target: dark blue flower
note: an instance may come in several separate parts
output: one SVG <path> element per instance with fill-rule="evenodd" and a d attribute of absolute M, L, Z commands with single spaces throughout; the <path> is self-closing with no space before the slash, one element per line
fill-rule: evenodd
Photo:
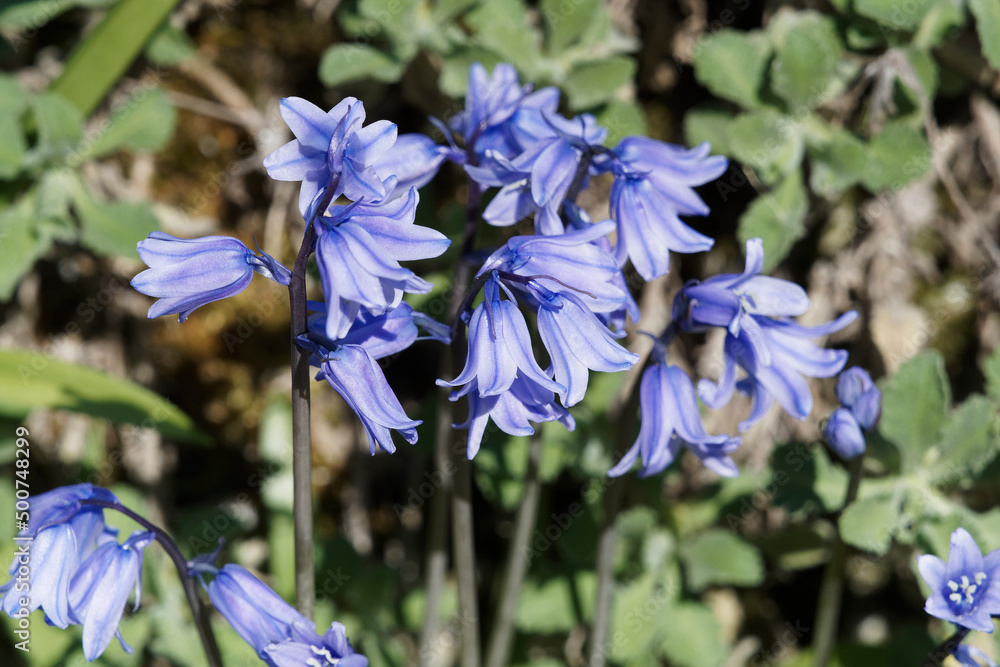
<path fill-rule="evenodd" d="M 211 573 L 215 575 L 206 588 L 214 606 L 244 640 L 258 653 L 259 657 L 272 667 L 298 667 L 304 665 L 350 667 L 367 667 L 367 658 L 355 652 L 346 637 L 344 626 L 336 621 L 322 637 L 315 632 L 315 624 L 295 609 L 242 566 L 228 564 L 219 569 L 201 563 L 196 569 L 200 574 Z"/>
<path fill-rule="evenodd" d="M 992 551 L 984 557 L 972 536 L 962 527 L 952 532 L 947 563 L 934 555 L 923 555 L 918 557 L 918 567 L 921 575 L 932 591 L 926 601 L 925 611 L 931 615 L 969 629 L 992 633 L 994 626 L 991 616 L 1000 614 L 1000 549 Z"/>
<path fill-rule="evenodd" d="M 362 128 L 366 116 L 363 103 L 352 97 L 346 98 L 328 112 L 301 98 L 292 97 L 281 100 L 281 114 L 296 138 L 267 156 L 263 164 L 272 179 L 286 181 L 302 181 L 299 206 L 304 219 L 309 220 L 322 191 L 333 184 L 332 201 L 342 194 L 354 201 L 362 200 L 379 201 L 395 188 L 395 178 L 391 175 L 384 181 L 372 166 L 395 142 L 397 129 L 393 123 L 381 120 Z"/>
<path fill-rule="evenodd" d="M 746 269 L 742 274 L 722 274 L 701 282 L 691 281 L 679 292 L 673 304 L 673 318 L 684 331 L 699 332 L 714 327 L 724 327 L 727 331 L 724 343 L 723 371 L 717 384 L 703 378 L 699 383 L 699 396 L 711 408 L 720 408 L 730 400 L 734 389 L 738 388 L 752 397 L 751 415 L 739 427 L 744 430 L 763 417 L 775 399 L 795 419 L 805 419 L 812 410 L 813 400 L 805 377 L 831 377 L 840 372 L 847 358 L 846 351 L 822 349 L 807 339 L 829 335 L 855 320 L 858 313 L 850 311 L 831 322 L 814 327 L 803 327 L 789 318 L 804 313 L 810 306 L 808 297 L 801 287 L 786 281 L 759 275 L 763 267 L 763 247 L 760 239 L 749 239 L 747 243 Z M 749 377 L 736 383 L 736 366 L 742 367 Z"/>
<path fill-rule="evenodd" d="M 728 163 L 725 157 L 708 155 L 710 148 L 707 143 L 691 150 L 643 137 L 628 137 L 620 142 L 615 151 L 616 158 L 598 160 L 595 164 L 603 170 L 616 173 L 610 196 L 612 216 L 618 224 L 617 258 L 622 265 L 629 258 L 637 272 L 648 281 L 666 273 L 669 267 L 669 252 L 694 253 L 710 249 L 715 241 L 695 231 L 679 220 L 681 215 L 708 215 L 708 208 L 692 188 L 715 179 L 725 171 Z"/>
<path fill-rule="evenodd" d="M 858 367 L 851 367 L 839 376 L 836 388 L 837 395 L 843 407 L 836 409 L 825 425 L 824 432 L 825 436 L 835 451 L 845 459 L 850 459 L 865 452 L 865 440 L 863 432 L 876 427 L 881 413 L 881 394 L 866 371 Z"/>
<path fill-rule="evenodd" d="M 336 340 L 345 336 L 362 306 L 376 316 L 400 304 L 403 293 L 427 293 L 433 286 L 400 265 L 400 261 L 424 259 L 438 256 L 448 248 L 450 241 L 438 231 L 413 224 L 419 197 L 416 188 L 411 188 L 406 196 L 379 204 L 359 203 L 330 207 L 331 215 L 317 219 L 316 255 L 325 297 L 331 308 L 326 320 L 328 338 Z"/>
<path fill-rule="evenodd" d="M 643 465 L 638 476 L 645 477 L 661 472 L 672 463 L 683 445 L 694 452 L 709 469 L 724 477 L 736 477 L 740 473 L 729 454 L 740 446 L 742 438 L 725 435 L 708 436 L 702 423 L 692 381 L 684 369 L 666 364 L 662 350 L 653 351 L 658 358 L 644 371 L 640 386 L 641 427 L 637 440 L 621 460 L 607 474 L 614 478 L 629 471 L 640 456 Z"/>
<path fill-rule="evenodd" d="M 133 650 L 126 645 L 119 632 L 119 625 L 127 601 L 134 588 L 135 594 L 134 610 L 139 608 L 141 594 L 141 578 L 143 550 L 156 538 L 152 532 L 136 531 L 122 545 L 114 540 L 103 542 L 80 566 L 73 579 L 70 591 L 70 615 L 73 622 L 83 626 L 83 644 L 84 654 L 88 661 L 92 661 L 102 654 L 116 635 L 127 653 Z"/>
<path fill-rule="evenodd" d="M 255 272 L 283 285 L 290 283 L 290 271 L 267 254 L 256 255 L 237 239 L 223 236 L 210 236 L 193 239 L 180 239 L 161 232 L 154 232 L 136 246 L 140 257 L 150 268 L 133 277 L 131 284 L 140 293 L 159 298 L 148 310 L 148 318 L 177 313 L 183 323 L 193 310 L 208 303 L 239 294 L 248 286 Z"/>

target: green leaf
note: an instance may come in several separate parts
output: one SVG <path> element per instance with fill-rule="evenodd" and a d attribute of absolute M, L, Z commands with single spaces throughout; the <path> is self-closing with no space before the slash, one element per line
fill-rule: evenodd
<path fill-rule="evenodd" d="M 751 108 L 761 106 L 760 91 L 771 49 L 768 39 L 759 31 L 746 32 L 724 29 L 714 33 L 708 33 L 696 43 L 693 62 L 696 78 L 717 96 Z"/>
<path fill-rule="evenodd" d="M 91 142 L 89 156 L 98 158 L 122 146 L 139 151 L 156 151 L 165 146 L 173 134 L 176 121 L 176 113 L 167 96 L 165 91 L 158 87 L 148 90 L 144 90 L 120 103 L 114 107 L 108 120 L 100 126 L 100 134 L 93 138 L 87 137 Z"/>
<path fill-rule="evenodd" d="M 149 60 L 159 65 L 168 66 L 177 65 L 196 55 L 197 51 L 196 45 L 186 33 L 166 23 L 151 38 L 146 48 L 146 55 Z"/>
<path fill-rule="evenodd" d="M 832 196 L 857 183 L 867 163 L 867 156 L 865 144 L 848 131 L 840 129 L 833 129 L 825 141 L 817 142 L 809 142 L 807 150 L 811 166 L 810 177 L 810 188 L 818 194 Z"/>
<path fill-rule="evenodd" d="M 39 131 L 39 142 L 51 151 L 63 151 L 76 145 L 82 137 L 83 115 L 65 97 L 56 93 L 43 93 L 32 99 L 32 104 Z"/>
<path fill-rule="evenodd" d="M 860 498 L 847 507 L 842 513 L 839 520 L 840 533 L 845 542 L 859 549 L 880 555 L 887 553 L 894 537 L 900 529 L 900 511 L 899 502 L 902 498 L 897 492 L 879 489 L 879 493 Z"/>
<path fill-rule="evenodd" d="M 151 391 L 128 380 L 114 377 L 85 366 L 63 362 L 34 351 L 12 350 L 0 350 L 0 414 L 23 417 L 36 408 L 64 409 L 110 420 L 115 423 L 127 423 L 154 428 L 173 440 L 203 444 L 208 439 L 196 427 L 190 418 L 169 402 Z"/>
<path fill-rule="evenodd" d="M 60 76 L 50 87 L 50 91 L 62 94 L 85 115 L 89 115 L 100 103 L 139 53 L 179 0 L 122 0 L 107 13 L 100 24 L 89 33 L 70 55 Z"/>
<path fill-rule="evenodd" d="M 936 2 L 925 15 L 911 43 L 912 46 L 922 49 L 929 49 L 938 46 L 963 27 L 966 21 L 965 9 L 960 3 L 944 2 Z M 993 1 L 993 7 L 998 6 Z"/>
<path fill-rule="evenodd" d="M 722 628 L 710 607 L 701 603 L 691 602 L 684 602 L 673 605 L 667 612 L 667 621 L 660 631 L 663 635 L 661 649 L 672 665 L 680 667 L 713 667 L 723 664 L 730 651 L 722 635 Z"/>
<path fill-rule="evenodd" d="M 369 78 L 384 82 L 396 81 L 401 75 L 406 63 L 399 63 L 389 55 L 371 46 L 360 43 L 343 43 L 333 45 L 323 53 L 319 67 L 319 76 L 324 85 L 331 87 L 357 80 Z"/>
<path fill-rule="evenodd" d="M 771 87 L 792 109 L 815 106 L 821 102 L 837 69 L 843 49 L 832 19 L 813 11 L 805 11 L 778 13 L 767 28 L 775 43 L 775 57 L 771 67 Z"/>
<path fill-rule="evenodd" d="M 18 114 L 0 111 L 0 178 L 9 179 L 17 175 L 20 171 L 26 148 L 26 144 Z"/>
<path fill-rule="evenodd" d="M 636 101 L 611 100 L 597 116 L 598 123 L 608 129 L 609 133 L 604 143 L 609 146 L 616 146 L 620 140 L 628 136 L 640 135 L 645 136 L 647 132 L 646 115 Z"/>
<path fill-rule="evenodd" d="M 578 619 L 574 610 L 573 595 L 569 580 L 563 575 L 540 584 L 532 581 L 526 581 L 519 596 L 515 616 L 515 625 L 520 630 L 527 633 L 539 633 L 543 634 L 569 631 L 582 619 Z M 585 576 L 589 581 L 587 588 L 592 588 L 594 584 L 592 572 L 578 575 L 577 581 L 578 587 Z"/>
<path fill-rule="evenodd" d="M 982 45 L 983 53 L 994 69 L 1000 69 L 1000 3 L 995 0 L 969 0 L 969 7 L 976 21 L 977 32 Z"/>
<path fill-rule="evenodd" d="M 615 593 L 611 621 L 611 636 L 621 639 L 612 644 L 610 658 L 617 663 L 624 663 L 649 653 L 651 643 L 667 622 L 666 612 L 672 597 L 671 591 L 658 583 L 659 577 L 656 573 L 647 572 Z"/>
<path fill-rule="evenodd" d="M 476 30 L 475 42 L 482 47 L 499 54 L 502 58 L 511 63 L 524 75 L 532 71 L 540 57 L 538 45 L 541 37 L 530 24 L 526 6 L 522 0 L 491 0 L 478 6 L 466 15 L 465 21 Z"/>
<path fill-rule="evenodd" d="M 861 176 L 861 183 L 872 192 L 887 190 L 897 191 L 923 175 L 930 166 L 930 149 L 923 134 L 908 126 L 893 122 L 871 140 L 868 147 L 868 162 Z"/>
<path fill-rule="evenodd" d="M 38 234 L 35 223 L 33 197 L 25 196 L 16 204 L 0 211 L 0 301 L 9 301 L 22 277 L 33 267 L 36 260 L 47 252 L 51 245 L 51 240 Z"/>
<path fill-rule="evenodd" d="M 679 552 L 680 558 L 684 566 L 687 584 L 693 591 L 699 591 L 711 585 L 757 586 L 764 580 L 763 562 L 757 548 L 728 531 L 719 529 L 713 529 L 682 542 Z"/>
<path fill-rule="evenodd" d="M 442 24 L 450 21 L 454 18 L 477 4 L 479 0 L 436 0 L 433 9 L 433 18 L 436 23 Z"/>
<path fill-rule="evenodd" d="M 940 441 L 941 429 L 948 419 L 951 407 L 951 389 L 945 372 L 943 358 L 935 351 L 930 351 L 904 362 L 893 375 L 881 383 L 883 413 L 878 428 L 880 434 L 897 445 L 902 453 L 904 468 L 912 469 L 918 464 L 927 450 Z"/>
<path fill-rule="evenodd" d="M 550 53 L 558 53 L 577 40 L 590 24 L 594 13 L 605 11 L 600 0 L 575 0 L 571 3 L 564 0 L 540 0 L 539 9 L 545 21 L 547 32 L 547 47 Z"/>
<path fill-rule="evenodd" d="M 14 77 L 4 74 L 0 74 L 0 113 L 9 113 L 13 115 L 17 115 L 24 111 L 29 105 L 29 99 L 27 94 L 20 86 Z"/>
<path fill-rule="evenodd" d="M 733 157 L 754 169 L 761 181 L 772 185 L 794 171 L 798 171 L 804 152 L 804 145 L 801 128 L 792 118 L 770 110 L 762 110 L 740 114 L 731 124 L 728 135 L 728 145 Z"/>
<path fill-rule="evenodd" d="M 687 143 L 693 146 L 705 142 L 709 142 L 712 148 L 713 153 L 731 155 L 732 151 L 728 140 L 730 128 L 735 115 L 727 110 L 712 107 L 703 106 L 693 108 L 684 116 L 684 132 Z"/>
<path fill-rule="evenodd" d="M 854 0 L 854 9 L 858 14 L 875 20 L 883 25 L 899 31 L 912 31 L 918 26 L 925 15 L 938 0 L 909 0 L 905 3 L 898 0 Z"/>
<path fill-rule="evenodd" d="M 953 485 L 981 472 L 1000 448 L 1000 441 L 997 436 L 997 404 L 985 396 L 973 394 L 956 409 L 942 429 L 940 449 L 942 458 L 930 467 L 935 482 L 945 484 Z"/>
<path fill-rule="evenodd" d="M 741 217 L 737 235 L 743 245 L 749 239 L 758 237 L 762 239 L 765 254 L 764 271 L 769 272 L 782 261 L 794 244 L 806 233 L 803 223 L 808 207 L 808 196 L 802 182 L 801 172 L 797 170 L 770 192 L 755 199 Z"/>
<path fill-rule="evenodd" d="M 616 56 L 605 60 L 583 63 L 574 68 L 567 77 L 563 87 L 569 99 L 570 108 L 580 110 L 592 107 L 611 99 L 619 88 L 632 82 L 636 69 L 636 63 L 634 59 L 624 56 Z"/>
<path fill-rule="evenodd" d="M 102 254 L 114 256 L 135 257 L 137 243 L 147 237 L 149 233 L 158 229 L 158 222 L 148 202 L 135 203 L 129 202 L 97 202 L 80 180 L 76 178 L 73 190 L 74 207 L 81 221 L 81 243 Z"/>

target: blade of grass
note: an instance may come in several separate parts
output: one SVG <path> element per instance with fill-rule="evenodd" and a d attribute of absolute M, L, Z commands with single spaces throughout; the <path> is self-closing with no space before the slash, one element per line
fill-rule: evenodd
<path fill-rule="evenodd" d="M 64 96 L 86 116 L 92 113 L 135 59 L 155 31 L 180 0 L 124 0 L 108 12 L 104 20 L 86 36 L 71 54 L 62 73 L 50 86 L 50 90 Z"/>

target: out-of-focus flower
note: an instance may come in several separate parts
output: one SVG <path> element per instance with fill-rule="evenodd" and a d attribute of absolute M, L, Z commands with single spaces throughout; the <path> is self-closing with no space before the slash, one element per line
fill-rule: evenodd
<path fill-rule="evenodd" d="M 388 176 L 384 182 L 372 165 L 395 143 L 397 130 L 394 123 L 381 120 L 362 128 L 366 116 L 363 103 L 352 97 L 346 98 L 328 112 L 301 98 L 291 97 L 281 100 L 280 113 L 296 138 L 268 155 L 263 163 L 270 177 L 276 180 L 302 182 L 299 205 L 303 218 L 310 220 L 323 191 L 332 186 L 331 202 L 342 194 L 353 200 L 379 201 L 395 188 L 395 176 Z"/>
<path fill-rule="evenodd" d="M 210 236 L 192 239 L 180 239 L 161 232 L 152 232 L 147 239 L 139 242 L 137 247 L 139 256 L 150 268 L 141 272 L 132 279 L 131 284 L 140 293 L 159 298 L 149 309 L 148 318 L 177 313 L 182 323 L 197 308 L 208 303 L 239 294 L 248 286 L 255 272 L 283 285 L 289 285 L 290 271 L 264 252 L 258 257 L 238 239 L 222 236 Z"/>
<path fill-rule="evenodd" d="M 811 306 L 808 297 L 801 287 L 787 281 L 759 275 L 763 267 L 763 246 L 760 239 L 749 239 L 747 243 L 746 269 L 742 274 L 722 274 L 701 282 L 691 281 L 678 293 L 673 305 L 673 318 L 685 331 L 698 332 L 714 327 L 726 327 L 722 375 L 717 384 L 703 378 L 699 383 L 699 395 L 706 404 L 717 409 L 729 402 L 734 389 L 738 388 L 752 397 L 751 415 L 739 427 L 744 430 L 763 417 L 775 399 L 795 419 L 805 419 L 812 410 L 813 400 L 805 377 L 830 377 L 840 372 L 847 359 L 846 351 L 820 348 L 807 340 L 836 332 L 857 318 L 857 312 L 850 311 L 831 322 L 813 327 L 800 326 L 790 318 L 804 313 Z M 736 366 L 742 367 L 750 377 L 737 383 Z"/>
<path fill-rule="evenodd" d="M 654 353 L 658 358 L 644 371 L 640 386 L 641 427 L 637 440 L 621 460 L 607 474 L 614 478 L 629 471 L 639 457 L 643 464 L 638 476 L 645 477 L 661 472 L 672 463 L 683 445 L 694 452 L 709 469 L 724 477 L 737 477 L 740 471 L 728 455 L 740 446 L 742 438 L 725 435 L 710 435 L 705 431 L 698 408 L 693 384 L 687 373 L 679 367 L 668 365 L 658 344 Z"/>
<path fill-rule="evenodd" d="M 824 434 L 835 451 L 846 460 L 855 457 L 865 452 L 865 440 L 863 432 L 875 428 L 881 415 L 881 393 L 872 381 L 867 371 L 858 367 L 852 367 L 840 375 L 836 388 L 837 395 L 843 406 L 834 411 L 824 429 Z"/>
<path fill-rule="evenodd" d="M 1000 614 L 1000 549 L 992 551 L 984 557 L 972 536 L 962 527 L 952 532 L 947 563 L 935 555 L 922 555 L 918 557 L 918 568 L 921 575 L 932 591 L 925 604 L 925 611 L 931 615 L 969 629 L 992 633 L 994 626 L 991 616 Z"/>
<path fill-rule="evenodd" d="M 966 667 L 998 667 L 997 663 L 978 647 L 966 644 L 960 644 L 952 654 L 961 666 Z"/>

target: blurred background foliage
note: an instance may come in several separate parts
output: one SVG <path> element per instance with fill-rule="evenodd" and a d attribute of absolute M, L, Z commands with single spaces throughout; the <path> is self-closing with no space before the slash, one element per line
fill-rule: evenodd
<path fill-rule="evenodd" d="M 513 62 L 527 81 L 562 87 L 566 112 L 593 111 L 616 139 L 635 132 L 690 145 L 707 140 L 733 163 L 721 179 L 700 189 L 714 213 L 690 223 L 719 240 L 710 254 L 673 258 L 671 274 L 641 289 L 645 331 L 663 328 L 673 292 L 688 278 L 741 269 L 743 240 L 763 237 L 769 270 L 807 286 L 813 323 L 854 307 L 863 317 L 831 342 L 873 372 L 884 392 L 884 418 L 870 442 L 859 500 L 841 513 L 849 475 L 818 439 L 819 425 L 834 405 L 831 381 L 816 382 L 814 415 L 802 424 L 775 412 L 745 435 L 739 479 L 719 480 L 687 456 L 658 478 L 609 481 L 603 474 L 631 442 L 638 425 L 622 430 L 615 412 L 636 374 L 595 377 L 572 434 L 548 423 L 542 430 L 542 503 L 531 545 L 529 575 L 518 604 L 513 665 L 582 665 L 595 588 L 594 557 L 606 494 L 622 485 L 610 662 L 621 666 L 809 665 L 817 591 L 838 530 L 849 547 L 836 665 L 914 665 L 950 629 L 921 612 L 926 589 L 915 575 L 915 552 L 946 554 L 950 531 L 964 525 L 986 550 L 1000 547 L 1000 433 L 1000 286 L 997 229 L 1000 218 L 1000 4 L 994 0 L 730 0 L 10 0 L 0 3 L 0 415 L 0 498 L 13 498 L 14 427 L 30 428 L 32 491 L 86 480 L 109 487 L 134 509 L 167 526 L 189 556 L 227 539 L 226 557 L 255 569 L 286 598 L 293 596 L 287 295 L 259 280 L 240 296 L 199 310 L 186 324 L 144 318 L 150 300 L 129 290 L 128 281 L 140 268 L 134 244 L 155 228 L 182 236 L 231 233 L 289 262 L 301 232 L 294 184 L 269 182 L 260 166 L 263 156 L 290 138 L 277 112 L 277 99 L 296 94 L 328 108 L 348 94 L 364 100 L 370 118 L 390 118 L 404 131 L 433 131 L 427 114 L 446 119 L 460 108 L 469 64 Z M 425 420 L 418 445 L 370 459 L 349 411 L 327 387 L 313 388 L 319 625 L 340 619 L 373 667 L 411 665 L 424 611 L 422 573 L 426 512 L 438 485 L 430 471 L 439 348 L 423 342 L 385 368 L 409 412 Z M 528 441 L 492 431 L 474 463 L 482 622 L 489 627 L 528 460 Z M 109 665 L 204 665 L 175 574 L 163 553 L 148 550 L 142 608 L 122 625 L 133 656 L 113 646 L 98 662 Z M 36 613 L 29 656 L 14 652 L 6 616 L 0 641 L 3 665 L 83 665 L 79 631 L 49 629 Z M 448 169 L 423 192 L 418 222 L 458 237 L 464 197 L 462 174 Z M 454 250 L 417 267 L 437 288 L 413 303 L 437 318 L 445 313 Z M 702 376 L 717 377 L 721 337 L 683 337 L 674 356 Z M 449 665 L 456 655 L 457 605 L 449 583 L 433 664 Z M 216 619 L 228 666 L 257 664 L 252 651 Z M 748 406 L 738 402 L 725 412 L 705 414 L 710 430 L 732 432 Z M 607 182 L 597 181 L 581 200 L 596 219 L 607 215 Z M 0 536 L 14 535 L 12 511 L 0 510 Z M 974 640 L 994 658 L 1000 646 L 983 634 Z M 649 342 L 631 335 L 629 346 L 644 353 Z M 502 230 L 486 230 L 487 243 L 500 243 Z"/>

